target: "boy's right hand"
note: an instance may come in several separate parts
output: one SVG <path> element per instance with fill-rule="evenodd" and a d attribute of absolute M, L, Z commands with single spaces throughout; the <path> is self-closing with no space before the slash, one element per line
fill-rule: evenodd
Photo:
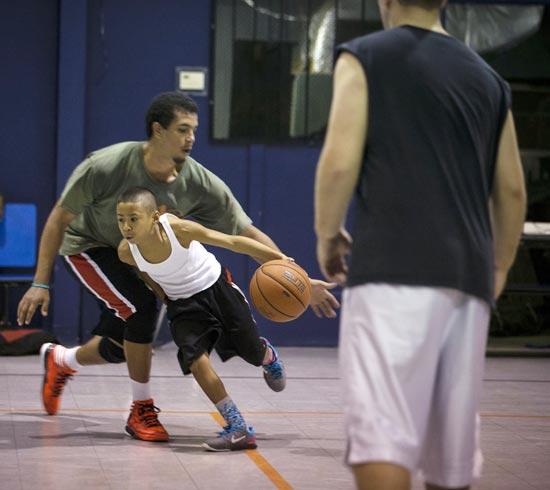
<path fill-rule="evenodd" d="M 30 287 L 21 300 L 18 305 L 17 316 L 17 322 L 19 326 L 25 325 L 29 324 L 38 306 L 41 306 L 41 313 L 45 318 L 48 314 L 50 299 L 49 289 Z"/>

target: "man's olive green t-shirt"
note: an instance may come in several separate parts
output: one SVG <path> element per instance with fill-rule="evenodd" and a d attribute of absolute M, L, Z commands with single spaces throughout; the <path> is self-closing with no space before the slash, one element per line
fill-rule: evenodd
<path fill-rule="evenodd" d="M 74 170 L 65 187 L 60 199 L 60 205 L 68 211 L 77 215 L 66 230 L 60 251 L 60 255 L 73 255 L 95 247 L 117 247 L 122 237 L 117 225 L 116 206 L 118 198 L 125 190 L 136 186 L 148 188 L 156 195 L 159 208 L 184 217 L 189 217 L 207 227 L 229 234 L 238 234 L 252 222 L 224 182 L 193 159 L 188 156 L 176 178 L 172 183 L 162 183 L 155 180 L 148 174 L 145 168 L 143 155 L 143 142 L 125 142 L 110 146 L 92 153 Z"/>

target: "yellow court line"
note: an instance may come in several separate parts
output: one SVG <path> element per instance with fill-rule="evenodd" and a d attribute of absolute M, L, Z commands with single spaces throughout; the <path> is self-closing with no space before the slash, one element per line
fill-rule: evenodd
<path fill-rule="evenodd" d="M 291 490 L 293 488 L 273 466 L 261 455 L 257 449 L 243 451 L 267 477 L 274 484 L 277 489 L 286 490 Z M 211 412 L 210 414 L 215 421 L 223 427 L 226 423 L 220 414 L 216 412 Z"/>

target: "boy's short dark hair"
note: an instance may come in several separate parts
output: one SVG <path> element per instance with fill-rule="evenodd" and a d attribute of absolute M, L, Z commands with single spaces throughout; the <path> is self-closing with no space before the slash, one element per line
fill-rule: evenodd
<path fill-rule="evenodd" d="M 145 206 L 148 211 L 153 211 L 157 210 L 157 202 L 156 197 L 154 193 L 148 189 L 143 187 L 132 187 L 123 192 L 119 197 L 117 201 L 117 205 L 120 203 L 139 203 Z"/>
<path fill-rule="evenodd" d="M 162 127 L 167 128 L 173 120 L 175 116 L 175 111 L 180 111 L 194 114 L 198 114 L 198 108 L 194 100 L 186 94 L 176 91 L 161 93 L 154 97 L 151 102 L 146 114 L 146 134 L 149 139 L 152 135 L 152 124 L 157 121 Z"/>

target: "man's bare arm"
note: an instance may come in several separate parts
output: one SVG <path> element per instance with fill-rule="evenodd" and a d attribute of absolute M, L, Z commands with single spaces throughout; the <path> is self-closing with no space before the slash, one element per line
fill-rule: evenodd
<path fill-rule="evenodd" d="M 43 231 L 40 242 L 37 266 L 34 278 L 35 282 L 48 283 L 50 279 L 55 259 L 59 251 L 63 238 L 64 231 L 71 222 L 77 216 L 57 204 L 53 209 L 48 218 Z"/>
<path fill-rule="evenodd" d="M 76 216 L 76 215 L 61 207 L 58 202 L 51 212 L 48 218 L 41 236 L 38 255 L 38 259 L 34 279 L 34 283 L 48 284 L 50 280 L 54 262 L 60 248 L 65 229 Z M 18 325 L 29 324 L 38 306 L 41 305 L 41 314 L 47 317 L 50 299 L 49 291 L 47 289 L 32 287 L 25 294 L 18 305 L 17 318 Z"/>
<path fill-rule="evenodd" d="M 279 247 L 275 243 L 269 236 L 253 225 L 248 225 L 240 234 L 240 236 L 244 236 L 255 240 L 277 251 L 280 251 Z M 258 258 L 254 257 L 257 262 L 262 263 Z"/>
<path fill-rule="evenodd" d="M 349 53 L 343 53 L 338 59 L 335 69 L 333 96 L 327 132 L 317 169 L 315 187 L 315 229 L 317 237 L 317 256 L 320 268 L 326 278 L 344 285 L 347 279 L 347 268 L 346 259 L 351 247 L 351 238 L 344 227 L 348 207 L 357 182 L 362 164 L 368 125 L 368 93 L 366 76 L 362 67 L 357 59 Z"/>
<path fill-rule="evenodd" d="M 361 169 L 367 131 L 368 96 L 366 77 L 360 63 L 353 55 L 343 52 L 336 63 L 334 78 L 334 90 L 327 131 L 316 174 L 315 189 L 315 229 L 318 237 L 324 239 L 335 237 L 343 226 L 348 207 Z"/>
<path fill-rule="evenodd" d="M 526 197 L 525 184 L 512 113 L 509 111 L 501 134 L 490 205 L 493 232 L 495 269 L 495 297 L 499 296 L 504 288 L 508 272 L 514 261 L 523 228 L 526 211 Z"/>

